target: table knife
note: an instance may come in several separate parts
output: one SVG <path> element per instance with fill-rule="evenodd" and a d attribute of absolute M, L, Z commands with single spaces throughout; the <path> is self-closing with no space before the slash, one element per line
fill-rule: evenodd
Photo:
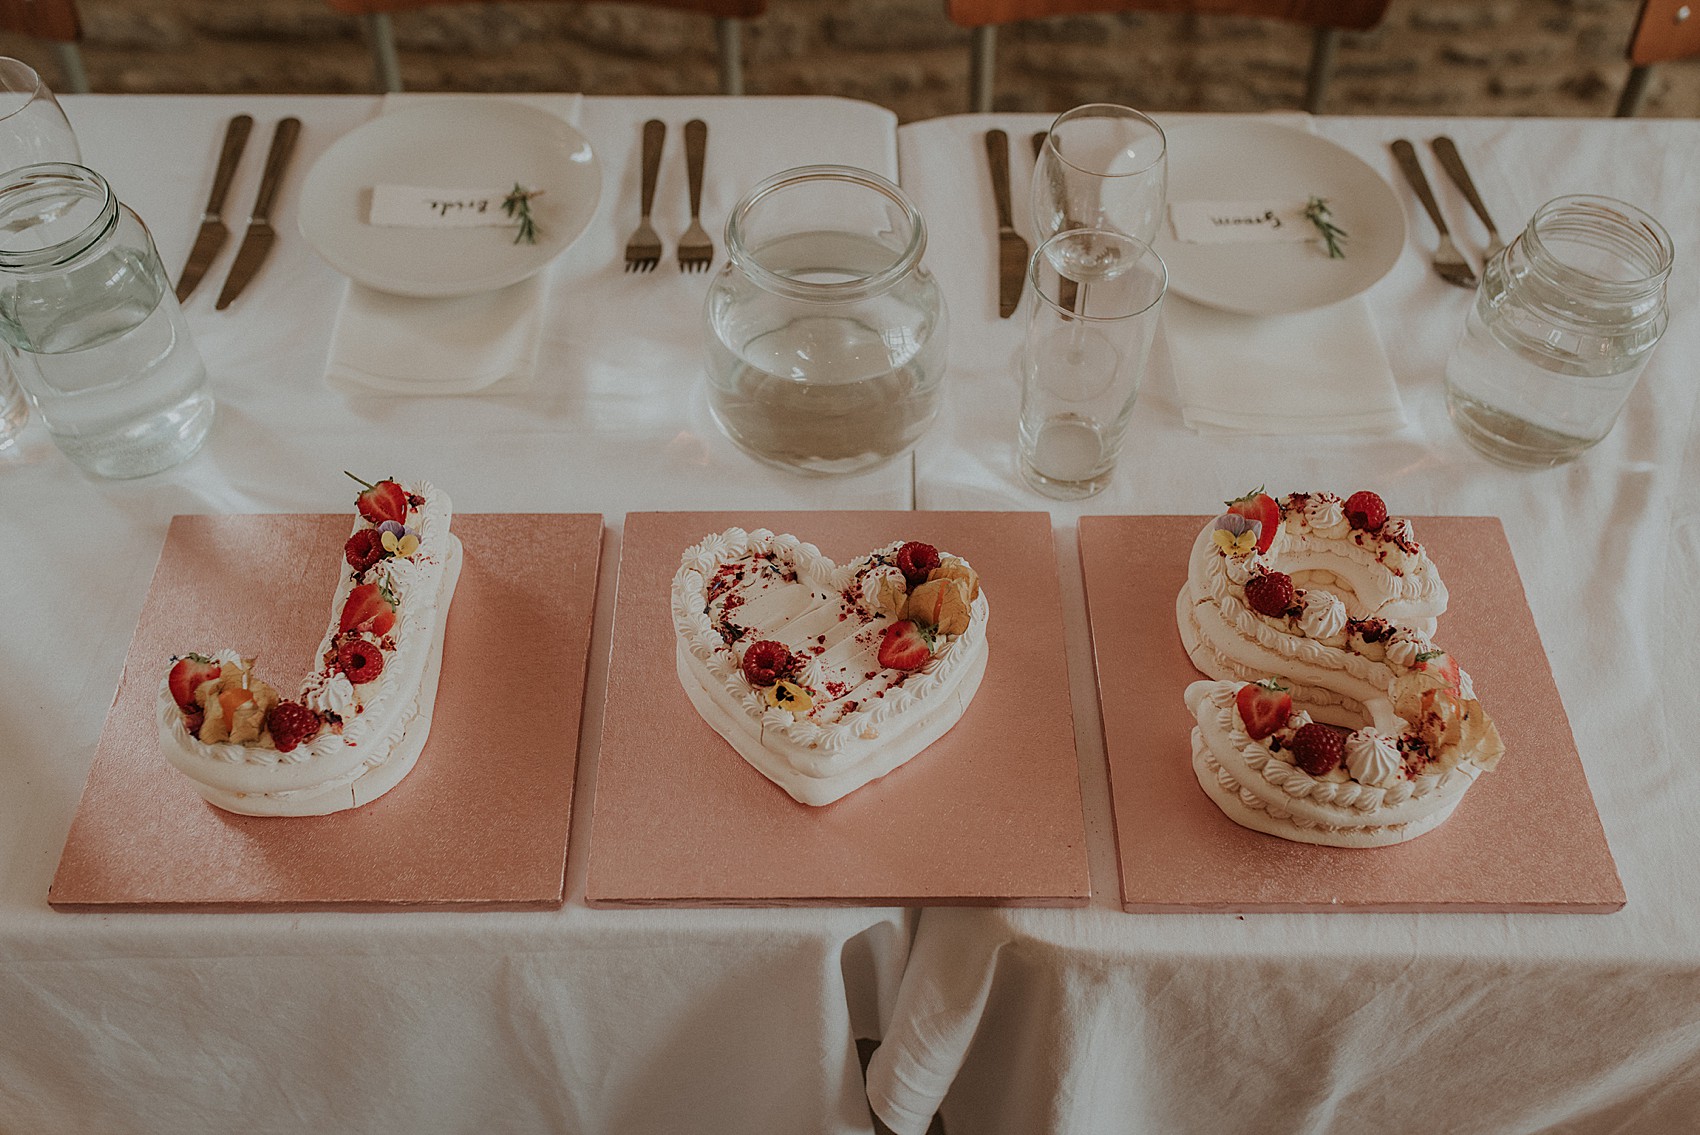
<path fill-rule="evenodd" d="M 1014 231 L 1010 195 L 1008 138 L 1003 130 L 994 129 L 987 132 L 985 140 L 998 219 L 998 304 L 1000 318 L 1008 318 L 1018 307 L 1028 263 L 1029 250 L 1025 240 Z"/>
<path fill-rule="evenodd" d="M 216 310 L 223 310 L 237 297 L 256 274 L 277 238 L 269 218 L 271 206 L 299 134 L 301 124 L 299 118 L 287 117 L 279 121 L 275 129 L 258 193 L 243 240 L 215 306 Z"/>
<path fill-rule="evenodd" d="M 228 238 L 228 230 L 222 219 L 223 204 L 254 121 L 250 115 L 242 114 L 231 118 L 227 126 L 210 194 L 198 233 L 176 287 L 176 298 L 184 302 L 193 291 Z"/>

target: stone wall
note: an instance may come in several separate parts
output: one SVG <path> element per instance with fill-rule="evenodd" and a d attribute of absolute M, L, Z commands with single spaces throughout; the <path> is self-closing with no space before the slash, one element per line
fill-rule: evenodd
<path fill-rule="evenodd" d="M 1337 113 L 1601 116 L 1611 113 L 1628 71 L 1624 56 L 1639 0 L 1394 0 L 1380 28 L 1344 37 L 1325 110 Z M 999 36 L 996 102 L 999 109 L 1043 111 L 1091 101 L 1116 101 L 1154 110 L 1249 110 L 1300 104 L 1311 45 L 1309 29 L 1240 17 L 1121 13 L 1056 18 L 1006 27 Z M 394 23 L 407 88 L 450 90 L 577 90 L 592 94 L 699 93 L 718 89 L 713 29 L 707 17 L 614 3 L 535 2 L 448 5 L 397 14 Z M 79 0 L 86 36 L 82 51 L 93 90 L 113 92 L 356 92 L 374 89 L 372 66 L 359 19 L 332 12 L 321 0 Z M 946 20 L 941 0 L 771 0 L 768 14 L 745 25 L 746 76 L 749 93 L 830 93 L 879 102 L 909 121 L 966 109 L 969 35 Z M 1658 68 L 1643 114 L 1700 117 L 1700 60 Z M 0 52 L 25 57 L 52 80 L 59 74 L 52 50 L 31 40 L 0 36 Z"/>

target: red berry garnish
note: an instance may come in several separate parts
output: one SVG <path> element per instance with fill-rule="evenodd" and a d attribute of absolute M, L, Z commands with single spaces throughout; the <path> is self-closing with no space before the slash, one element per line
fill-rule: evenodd
<path fill-rule="evenodd" d="M 375 528 L 359 530 L 353 534 L 345 544 L 345 559 L 356 572 L 363 572 L 383 558 L 385 554 L 380 533 Z"/>
<path fill-rule="evenodd" d="M 1238 690 L 1236 696 L 1237 709 L 1248 734 L 1254 741 L 1266 738 L 1285 726 L 1291 714 L 1291 697 L 1286 687 L 1271 678 L 1260 682 L 1247 683 Z"/>
<path fill-rule="evenodd" d="M 377 644 L 361 639 L 352 639 L 342 644 L 338 650 L 337 659 L 338 666 L 353 684 L 364 684 L 375 679 L 383 672 L 384 664 L 382 652 Z"/>
<path fill-rule="evenodd" d="M 1256 551 L 1265 554 L 1272 544 L 1281 523 L 1281 512 L 1278 503 L 1260 488 L 1226 503 L 1228 512 L 1259 523 L 1260 528 Z"/>
<path fill-rule="evenodd" d="M 744 656 L 742 664 L 743 673 L 753 686 L 767 687 L 790 674 L 794 661 L 787 647 L 777 641 L 763 640 L 751 644 Z"/>
<path fill-rule="evenodd" d="M 940 566 L 940 557 L 936 548 L 923 542 L 911 541 L 901 546 L 896 553 L 895 564 L 904 575 L 908 585 L 912 588 L 926 582 L 932 570 Z"/>
<path fill-rule="evenodd" d="M 886 626 L 878 651 L 878 658 L 882 667 L 906 672 L 919 670 L 932 655 L 932 642 L 930 637 L 915 621 L 901 620 Z"/>
<path fill-rule="evenodd" d="M 361 516 L 374 525 L 380 524 L 386 521 L 405 522 L 410 502 L 409 494 L 393 479 L 386 479 L 375 484 L 371 484 L 345 471 L 346 475 L 366 488 L 357 497 L 357 508 Z"/>
<path fill-rule="evenodd" d="M 1384 501 L 1375 493 L 1368 491 L 1360 491 L 1355 493 L 1347 500 L 1344 511 L 1349 524 L 1355 529 L 1374 532 L 1380 529 L 1387 522 L 1388 514 Z"/>
<path fill-rule="evenodd" d="M 310 739 L 318 733 L 323 723 L 318 713 L 299 702 L 284 700 L 278 702 L 269 712 L 267 718 L 267 728 L 277 749 L 283 752 L 290 752 L 302 742 Z"/>
<path fill-rule="evenodd" d="M 1295 601 L 1295 592 L 1290 576 L 1284 573 L 1271 571 L 1252 576 L 1245 584 L 1245 592 L 1248 603 L 1255 612 L 1271 617 L 1282 617 L 1291 609 Z"/>
<path fill-rule="evenodd" d="M 205 719 L 204 711 L 196 707 L 196 709 L 184 711 L 184 721 L 185 729 L 192 735 L 198 735 Z"/>
<path fill-rule="evenodd" d="M 198 708 L 194 695 L 196 688 L 203 683 L 221 677 L 222 668 L 220 664 L 204 656 L 192 653 L 175 660 L 168 676 L 169 690 L 178 706 L 186 712 Z"/>
<path fill-rule="evenodd" d="M 380 636 L 389 632 L 396 622 L 396 605 L 393 595 L 381 584 L 365 583 L 352 588 L 345 602 L 339 621 L 339 632 L 361 630 Z"/>
<path fill-rule="evenodd" d="M 1295 731 L 1290 746 L 1296 765 L 1311 775 L 1318 777 L 1327 775 L 1342 764 L 1345 752 L 1344 737 L 1341 731 L 1321 723 L 1312 722 L 1303 725 Z"/>

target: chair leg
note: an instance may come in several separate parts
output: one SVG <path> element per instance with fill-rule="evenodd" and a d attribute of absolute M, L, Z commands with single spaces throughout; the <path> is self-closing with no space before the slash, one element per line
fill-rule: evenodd
<path fill-rule="evenodd" d="M 1652 65 L 1639 65 L 1632 68 L 1615 111 L 1615 117 L 1632 117 L 1638 114 L 1645 100 L 1650 84 Z"/>
<path fill-rule="evenodd" d="M 1318 27 L 1315 31 L 1304 108 L 1309 114 L 1320 114 L 1326 90 L 1332 74 L 1340 37 L 1340 28 Z"/>
<path fill-rule="evenodd" d="M 970 83 L 970 112 L 987 113 L 993 109 L 993 86 L 996 45 L 996 25 L 985 25 L 972 29 Z"/>
<path fill-rule="evenodd" d="M 390 15 L 385 12 L 370 12 L 365 15 L 366 30 L 373 56 L 375 75 L 379 90 L 383 92 L 399 92 L 403 90 Z"/>
<path fill-rule="evenodd" d="M 715 17 L 715 26 L 719 50 L 721 92 L 726 95 L 742 95 L 744 91 L 741 43 L 741 25 L 738 19 L 727 17 Z"/>
<path fill-rule="evenodd" d="M 89 93 L 90 89 L 80 50 L 75 43 L 62 42 L 55 44 L 56 54 L 61 71 L 65 79 L 64 89 L 68 93 L 84 94 Z"/>

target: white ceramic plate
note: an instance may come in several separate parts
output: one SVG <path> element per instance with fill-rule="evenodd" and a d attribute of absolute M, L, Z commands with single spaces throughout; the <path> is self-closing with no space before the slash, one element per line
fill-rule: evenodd
<path fill-rule="evenodd" d="M 1176 241 L 1166 218 L 1154 245 L 1169 268 L 1170 291 L 1197 302 L 1231 312 L 1262 316 L 1289 313 L 1330 305 L 1359 294 L 1380 280 L 1398 260 L 1407 238 L 1403 208 L 1391 187 L 1367 163 L 1334 143 L 1309 133 L 1271 123 L 1231 121 L 1182 123 L 1166 130 L 1169 161 L 1168 202 L 1201 200 L 1220 201 L 1327 198 L 1335 223 L 1348 234 L 1344 259 L 1329 259 L 1318 243 L 1188 245 Z"/>
<path fill-rule="evenodd" d="M 498 99 L 434 100 L 382 114 L 343 136 L 320 157 L 306 177 L 299 208 L 299 227 L 304 237 L 330 264 L 354 280 L 384 292 L 417 297 L 451 297 L 486 292 L 518 282 L 540 271 L 584 231 L 596 211 L 602 185 L 601 167 L 583 134 L 559 117 L 529 105 Z M 513 231 L 504 227 L 441 229 L 382 227 L 366 223 L 374 184 L 394 184 L 426 187 L 509 186 L 515 182 L 545 191 L 532 204 L 539 235 L 536 244 L 513 244 Z"/>

